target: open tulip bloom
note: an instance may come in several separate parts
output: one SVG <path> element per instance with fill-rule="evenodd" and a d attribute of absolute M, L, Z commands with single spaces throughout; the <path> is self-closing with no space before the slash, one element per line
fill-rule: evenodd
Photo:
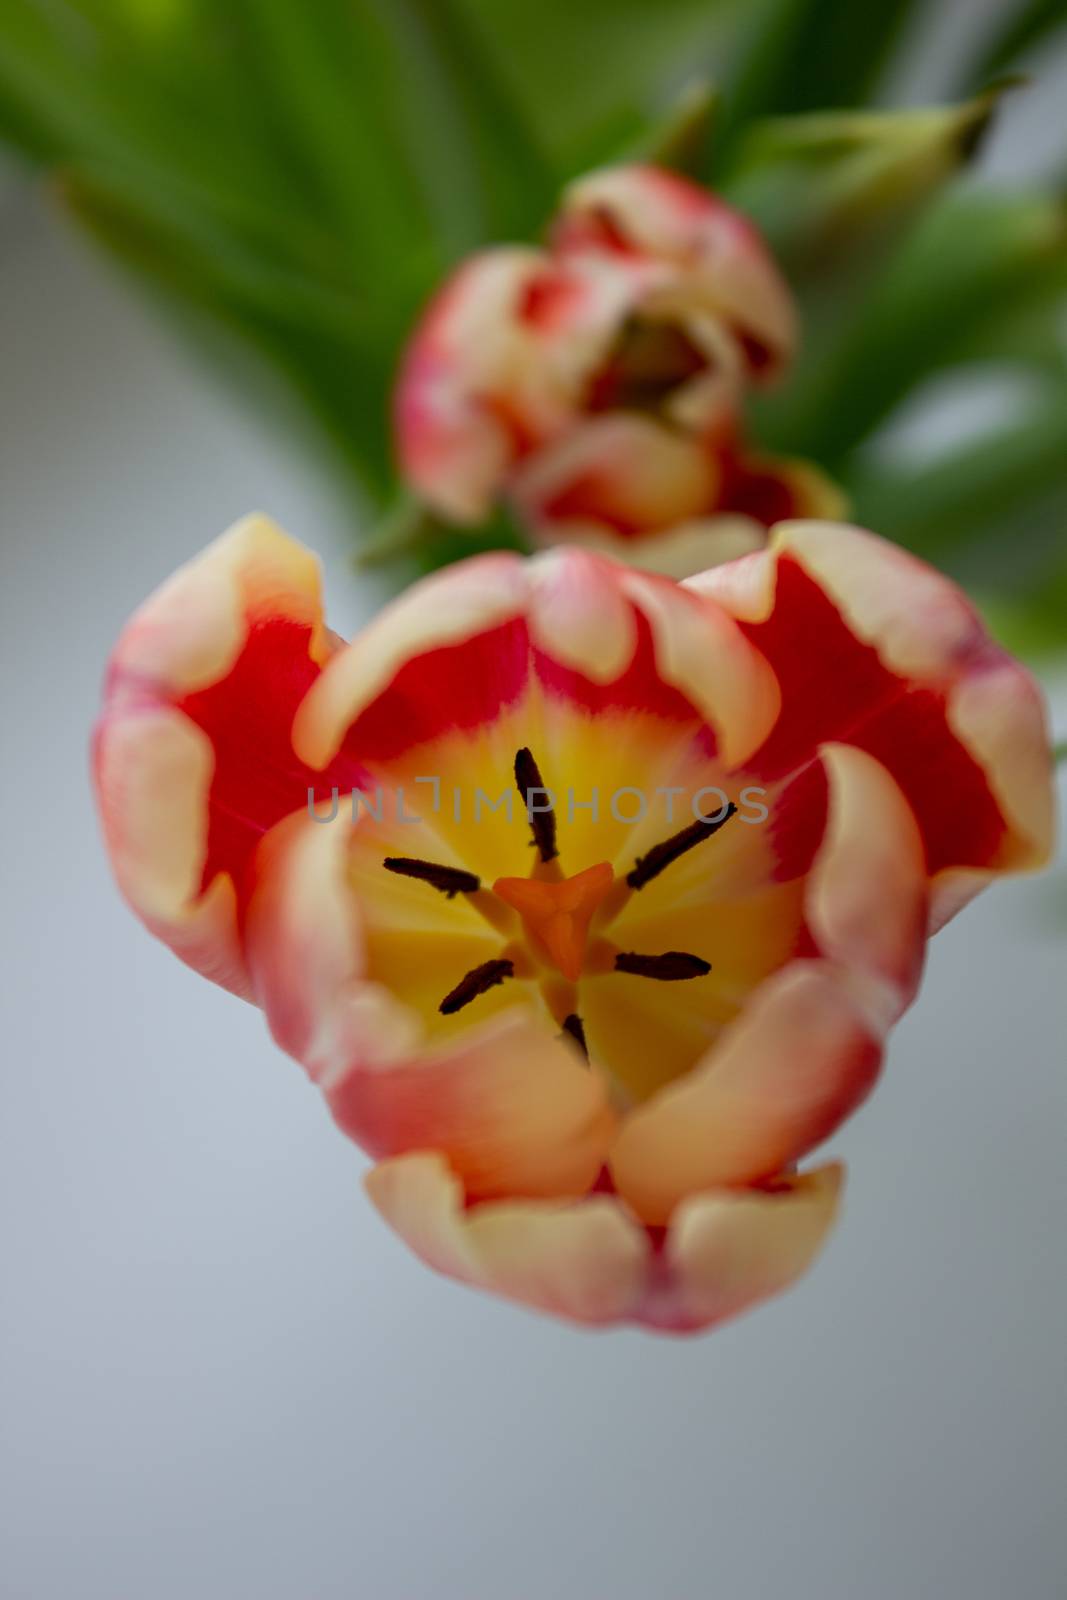
<path fill-rule="evenodd" d="M 505 246 L 485 251 L 466 262 L 438 294 L 409 344 L 397 388 L 396 419 L 400 466 L 416 491 L 439 514 L 460 523 L 479 522 L 502 497 L 538 544 L 579 543 L 679 578 L 764 544 L 769 525 L 788 517 L 843 516 L 844 499 L 813 463 L 760 457 L 743 442 L 741 416 L 747 389 L 780 376 L 794 351 L 796 318 L 791 293 L 753 225 L 715 196 L 671 172 L 648 166 L 623 166 L 592 173 L 567 189 L 545 250 Z"/>
<path fill-rule="evenodd" d="M 376 1160 L 366 1182 L 375 1207 L 428 1264 L 462 1281 L 586 1324 L 633 1322 L 675 1331 L 704 1328 L 791 1284 L 818 1253 L 837 1212 L 841 1168 L 797 1166 L 865 1098 L 878 1073 L 887 1031 L 917 992 L 926 938 L 995 875 L 1040 867 L 1051 848 L 1051 761 L 1040 696 L 1027 672 L 992 643 L 961 592 L 929 567 L 869 534 L 836 524 L 793 522 L 775 528 L 769 546 L 679 585 L 577 549 L 480 556 L 421 581 L 347 645 L 323 626 L 316 561 L 263 517 L 236 526 L 149 598 L 124 631 L 113 656 L 94 754 L 105 839 L 124 895 L 147 926 L 197 971 L 262 1006 L 276 1041 L 305 1066 L 341 1128 Z"/>

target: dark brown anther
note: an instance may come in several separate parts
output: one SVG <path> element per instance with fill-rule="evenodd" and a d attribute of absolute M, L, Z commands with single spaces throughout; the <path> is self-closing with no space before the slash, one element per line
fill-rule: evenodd
<path fill-rule="evenodd" d="M 578 1046 L 584 1057 L 588 1059 L 588 1050 L 583 1023 L 579 1015 L 571 1012 L 564 1020 L 562 1024 L 563 1033 L 569 1036 L 572 1041 Z"/>
<path fill-rule="evenodd" d="M 711 972 L 711 964 L 698 956 L 678 951 L 671 951 L 658 955 L 648 955 L 631 952 L 617 953 L 614 970 L 662 981 L 682 981 L 706 975 Z"/>
<path fill-rule="evenodd" d="M 471 872 L 413 858 L 388 857 L 383 860 L 384 867 L 395 874 L 426 882 L 450 899 L 459 893 L 473 893 L 480 888 L 480 879 Z"/>
<path fill-rule="evenodd" d="M 737 811 L 737 806 L 731 801 L 720 816 L 712 812 L 708 818 L 696 820 L 665 841 L 655 846 L 646 855 L 637 857 L 635 865 L 626 878 L 627 884 L 634 889 L 640 889 L 657 876 L 669 865 L 707 838 L 713 836 Z"/>
<path fill-rule="evenodd" d="M 502 958 L 488 961 L 472 969 L 440 1003 L 439 1010 L 444 1015 L 454 1014 L 484 993 L 513 975 L 514 967 L 512 960 Z"/>
<path fill-rule="evenodd" d="M 551 808 L 545 809 L 531 808 L 530 793 L 540 791 L 540 798 L 544 798 L 547 794 L 538 766 L 529 748 L 523 747 L 516 754 L 514 766 L 515 781 L 530 823 L 534 843 L 542 862 L 548 862 L 556 858 L 559 854 L 556 844 L 556 821 L 554 812 Z"/>

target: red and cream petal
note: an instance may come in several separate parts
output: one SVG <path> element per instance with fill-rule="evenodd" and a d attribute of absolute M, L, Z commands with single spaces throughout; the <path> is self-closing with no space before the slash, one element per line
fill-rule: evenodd
<path fill-rule="evenodd" d="M 283 815 L 306 804 L 307 787 L 321 780 L 298 763 L 290 745 L 290 725 L 300 699 L 339 642 L 323 626 L 317 561 L 263 516 L 244 519 L 164 584 L 138 611 L 120 637 L 109 666 L 104 707 L 94 735 L 94 775 L 104 834 L 121 890 L 148 926 L 194 968 L 243 995 L 249 991 L 237 926 L 236 906 L 248 863 L 259 837 Z"/>
<path fill-rule="evenodd" d="M 567 523 L 560 529 L 546 523 L 532 529 L 538 543 L 547 547 L 560 543 L 577 544 L 590 551 L 627 564 L 637 569 L 680 580 L 724 562 L 730 562 L 761 548 L 766 544 L 767 528 L 750 517 L 731 513 L 702 517 L 641 536 L 623 537 L 599 526 L 578 527 Z"/>
<path fill-rule="evenodd" d="M 936 928 L 991 875 L 1040 867 L 1050 858 L 1053 828 L 1051 751 L 1042 698 L 1030 675 L 992 641 L 966 597 L 952 582 L 905 551 L 858 528 L 798 521 L 774 529 L 770 549 L 690 579 L 686 585 L 728 609 L 773 667 L 784 692 L 780 720 L 752 761 L 756 775 L 775 777 L 796 769 L 826 740 L 845 742 L 866 749 L 892 773 L 918 820 L 933 888 L 930 923 Z"/>
<path fill-rule="evenodd" d="M 550 264 L 540 251 L 506 247 L 486 251 L 471 258 L 450 278 L 428 308 L 405 354 L 395 393 L 394 418 L 400 465 L 406 477 L 427 502 L 445 516 L 463 522 L 480 520 L 488 511 L 519 446 L 515 425 L 502 402 L 523 380 L 529 340 L 520 312 L 529 290 Z"/>
<path fill-rule="evenodd" d="M 558 524 L 531 511 L 530 532 L 537 543 L 548 546 L 563 542 L 578 544 L 639 569 L 682 580 L 765 548 L 770 525 L 785 517 L 816 518 L 841 522 L 848 516 L 849 504 L 840 487 L 813 463 L 799 459 L 731 457 L 727 451 L 722 457 L 728 469 L 721 475 L 718 504 L 698 517 L 656 528 L 645 534 L 619 533 L 603 523 L 566 521 Z"/>
<path fill-rule="evenodd" d="M 721 512 L 751 517 L 764 530 L 764 544 L 771 526 L 792 519 L 818 517 L 828 521 L 843 521 L 848 511 L 848 502 L 839 487 L 813 463 L 797 458 L 782 458 L 748 454 L 736 439 L 732 447 L 723 452 L 723 480 L 720 507 Z"/>
<path fill-rule="evenodd" d="M 625 541 L 698 517 L 718 502 L 722 478 L 716 455 L 699 441 L 636 412 L 607 412 L 579 423 L 556 442 L 535 453 L 515 474 L 509 489 L 520 518 L 541 538 L 582 538 L 606 530 Z"/>
<path fill-rule="evenodd" d="M 420 1049 L 403 1062 L 367 1067 L 357 1064 L 323 1087 L 332 1112 L 342 1130 L 377 1158 L 428 1148 L 443 1150 L 471 1198 L 576 1196 L 587 1192 L 595 1180 L 617 1125 L 602 1074 L 586 1066 L 575 1051 L 555 1037 L 543 1020 L 515 1007 L 462 1031 L 453 1041 Z"/>
<path fill-rule="evenodd" d="M 789 1288 L 809 1269 L 821 1250 L 836 1219 L 844 1175 L 840 1164 L 831 1164 L 803 1174 L 781 1175 L 766 1189 L 721 1190 L 691 1196 L 678 1207 L 666 1237 L 662 1278 L 642 1304 L 640 1320 L 673 1333 L 698 1331 L 720 1323 Z"/>
<path fill-rule="evenodd" d="M 708 309 L 723 316 L 743 334 L 755 373 L 773 375 L 790 360 L 796 341 L 796 314 L 791 294 L 756 228 L 745 218 L 701 187 L 674 173 L 653 166 L 625 165 L 602 169 L 579 179 L 567 189 L 551 236 L 554 247 L 562 252 L 612 249 L 670 259 L 690 274 Z"/>
<path fill-rule="evenodd" d="M 740 763 L 774 724 L 779 702 L 778 685 L 762 657 L 727 613 L 668 581 L 639 573 L 585 551 L 561 547 L 526 561 L 506 553 L 474 558 L 421 581 L 379 615 L 369 628 L 335 657 L 300 707 L 292 733 L 296 752 L 311 767 L 327 766 L 349 742 L 372 768 L 428 744 L 450 731 L 487 727 L 520 701 L 529 684 L 532 653 L 544 654 L 537 670 L 555 694 L 588 699 L 588 685 L 618 686 L 618 704 L 660 713 L 666 692 L 676 695 L 676 712 L 705 716 L 728 763 Z"/>
<path fill-rule="evenodd" d="M 192 968 L 243 997 L 249 997 L 249 986 L 237 927 L 236 900 L 232 878 L 221 874 L 201 892 L 207 833 L 207 800 L 214 760 L 211 742 L 194 724 L 174 709 L 147 706 L 114 716 L 97 729 L 94 752 L 95 781 L 105 837 L 116 879 L 125 898 L 151 932 L 166 943 Z"/>
<path fill-rule="evenodd" d="M 498 1202 L 466 1209 L 463 1184 L 441 1154 L 427 1151 L 384 1162 L 365 1178 L 369 1196 L 384 1219 L 426 1264 L 446 1275 L 532 1307 L 585 1324 L 604 1325 L 626 1319 L 641 1296 L 652 1253 L 647 1238 L 610 1196 L 594 1196 L 572 1206 L 542 1201 Z"/>
<path fill-rule="evenodd" d="M 423 1151 L 384 1162 L 367 1175 L 366 1188 L 381 1216 L 428 1266 L 451 1278 L 541 1311 L 593 1327 L 634 1323 L 660 1331 L 686 1333 L 708 1328 L 789 1287 L 813 1263 L 836 1216 L 842 1173 L 835 1165 L 804 1175 L 782 1176 L 766 1190 L 720 1190 L 691 1197 L 679 1209 L 664 1239 L 656 1244 L 615 1197 L 598 1193 L 571 1204 L 546 1201 L 499 1201 L 467 1207 L 462 1183 L 440 1152 Z"/>
<path fill-rule="evenodd" d="M 847 745 L 827 745 L 819 752 L 830 790 L 826 829 L 805 885 L 804 902 L 806 926 L 818 953 L 851 974 L 850 983 L 876 1031 L 888 1029 L 915 997 L 922 973 L 928 917 L 928 894 L 923 843 L 914 814 L 888 770 L 863 750 Z"/>
<path fill-rule="evenodd" d="M 420 675 L 417 691 L 397 691 L 394 720 L 408 713 L 409 725 L 397 727 L 397 747 L 418 745 L 465 721 L 492 720 L 508 697 L 519 692 L 512 682 L 505 626 L 521 618 L 528 596 L 527 567 L 520 556 L 495 552 L 458 563 L 417 582 L 384 609 L 331 663 L 302 703 L 293 727 L 293 743 L 299 757 L 311 767 L 326 768 L 340 749 L 351 726 L 392 686 L 396 692 L 404 668 L 416 659 L 427 658 L 439 670 L 452 647 L 485 642 L 477 664 L 473 657 L 445 676 L 440 670 Z M 519 687 L 526 681 L 524 661 Z"/>
<path fill-rule="evenodd" d="M 883 1036 L 917 992 L 925 945 L 927 898 L 922 843 L 913 814 L 888 772 L 864 752 L 847 746 L 829 746 L 821 753 L 830 792 L 825 832 L 804 887 L 804 919 L 816 959 L 796 959 L 763 981 L 740 1015 L 686 1076 L 666 1086 L 627 1117 L 609 1158 L 617 1189 L 648 1223 L 663 1223 L 685 1195 L 716 1186 L 752 1183 L 798 1161 L 855 1110 L 873 1086 L 881 1061 Z"/>
<path fill-rule="evenodd" d="M 247 913 L 247 950 L 256 992 L 278 1044 L 301 1061 L 322 1090 L 340 1127 L 377 1159 L 427 1147 L 445 1152 L 471 1196 L 580 1194 L 593 1183 L 615 1128 L 604 1078 L 530 1012 L 513 1006 L 442 1041 L 427 1040 L 420 1015 L 367 976 L 360 908 L 347 871 L 353 829 L 342 819 L 320 824 L 305 816 L 283 822 L 264 842 L 257 862 L 256 885 Z M 418 943 L 412 940 L 411 961 L 421 960 Z"/>
<path fill-rule="evenodd" d="M 620 589 L 646 619 L 651 631 L 657 670 L 663 681 L 680 691 L 715 731 L 719 756 L 726 770 L 737 769 L 762 742 L 779 715 L 780 693 L 778 682 L 760 652 L 753 650 L 731 618 L 718 607 L 691 603 L 692 597 L 684 588 L 656 576 L 617 568 Z"/>
<path fill-rule="evenodd" d="M 682 580 L 765 547 L 770 525 L 795 516 L 843 520 L 849 507 L 839 487 L 814 464 L 803 460 L 746 456 L 731 439 L 706 441 L 680 436 L 648 418 L 619 412 L 576 427 L 564 440 L 531 456 L 513 478 L 512 497 L 516 510 L 538 545 L 574 543 L 643 569 Z"/>

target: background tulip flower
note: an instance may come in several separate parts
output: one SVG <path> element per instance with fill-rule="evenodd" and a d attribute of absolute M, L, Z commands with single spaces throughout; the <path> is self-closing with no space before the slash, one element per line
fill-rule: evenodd
<path fill-rule="evenodd" d="M 929 568 L 860 530 L 809 522 L 778 527 L 768 548 L 679 586 L 576 550 L 478 557 L 414 586 L 347 646 L 323 628 L 314 561 L 262 517 L 235 528 L 150 598 L 119 639 L 94 750 L 100 809 L 117 879 L 134 910 L 190 964 L 262 1006 L 274 1036 L 320 1087 L 338 1124 L 377 1161 L 367 1185 L 378 1210 L 428 1263 L 459 1279 L 589 1324 L 631 1320 L 676 1331 L 705 1327 L 790 1284 L 815 1256 L 835 1215 L 839 1168 L 795 1169 L 868 1093 L 880 1065 L 886 1031 L 916 993 L 926 937 L 994 875 L 1041 866 L 1051 843 L 1050 757 L 1040 698 L 1028 674 L 991 642 L 960 592 Z"/>
<path fill-rule="evenodd" d="M 538 543 L 577 542 L 607 550 L 635 564 L 682 576 L 758 546 L 773 522 L 794 516 L 843 516 L 844 500 L 811 464 L 756 458 L 743 441 L 741 415 L 747 388 L 778 376 L 790 360 L 796 337 L 793 297 L 754 227 L 717 197 L 673 173 L 650 166 L 623 166 L 592 174 L 569 187 L 551 227 L 549 250 L 494 248 L 471 259 L 440 291 L 411 340 L 398 383 L 395 414 L 400 466 L 417 493 L 441 516 L 462 523 L 482 522 L 502 495 Z"/>
<path fill-rule="evenodd" d="M 895 0 L 854 23 L 846 0 L 765 0 L 763 9 L 672 0 L 621 10 L 547 0 L 528 6 L 421 2 L 415 27 L 410 0 L 320 0 L 313 6 L 210 7 L 181 0 L 93 0 L 75 27 L 54 2 L 11 0 L 0 11 L 0 139 L 46 175 L 48 197 L 185 313 L 181 333 L 243 339 L 259 360 L 224 363 L 257 396 L 279 376 L 329 446 L 364 558 L 393 562 L 398 581 L 481 548 L 575 540 L 677 574 L 756 546 L 777 516 L 853 517 L 949 571 L 975 595 L 1001 638 L 1030 660 L 1067 648 L 1067 558 L 1046 529 L 1062 516 L 1067 438 L 1062 341 L 1067 241 L 1055 129 L 1058 0 L 1006 0 L 961 7 L 946 50 L 943 0 Z M 486 250 L 504 275 L 593 259 L 641 315 L 578 421 L 603 420 L 610 395 L 644 396 L 636 427 L 597 429 L 545 465 L 512 484 L 513 453 L 575 406 L 569 385 L 610 311 L 612 292 L 581 287 L 555 367 L 529 392 L 529 363 L 491 285 Z M 467 280 L 462 360 L 451 355 L 442 317 L 422 350 L 424 387 L 403 395 L 403 473 L 388 418 L 396 374 L 421 309 L 466 261 L 486 298 L 480 311 Z M 629 270 L 644 262 L 682 285 L 673 338 L 647 337 L 648 307 Z M 474 439 L 461 374 L 489 377 L 504 406 Z M 737 415 L 737 389 L 752 388 L 744 432 L 708 440 L 691 416 Z M 546 250 L 492 251 L 500 241 L 536 241 L 563 192 L 567 195 Z M 502 474 L 508 494 L 488 523 L 476 523 Z M 692 359 L 715 366 L 715 381 L 693 380 Z M 413 500 L 407 480 L 425 485 L 426 505 Z M 794 323 L 804 334 L 791 364 Z M 921 91 L 907 76 L 922 61 Z"/>

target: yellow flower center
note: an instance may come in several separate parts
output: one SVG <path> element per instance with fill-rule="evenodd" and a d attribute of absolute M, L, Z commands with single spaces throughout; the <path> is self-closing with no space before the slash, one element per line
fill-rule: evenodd
<path fill-rule="evenodd" d="M 725 772 L 700 746 L 699 729 L 631 711 L 590 718 L 546 701 L 520 704 L 483 734 L 448 733 L 383 771 L 395 804 L 381 815 L 366 807 L 353 836 L 350 870 L 359 905 L 368 981 L 384 985 L 417 1011 L 431 1039 L 446 1037 L 513 1007 L 527 1007 L 609 1073 L 621 1101 L 639 1101 L 689 1069 L 738 1011 L 751 989 L 793 948 L 800 920 L 800 884 L 775 881 L 766 828 L 749 826 L 739 775 L 731 778 L 738 805 L 723 805 Z M 521 740 L 534 736 L 538 758 Z"/>

